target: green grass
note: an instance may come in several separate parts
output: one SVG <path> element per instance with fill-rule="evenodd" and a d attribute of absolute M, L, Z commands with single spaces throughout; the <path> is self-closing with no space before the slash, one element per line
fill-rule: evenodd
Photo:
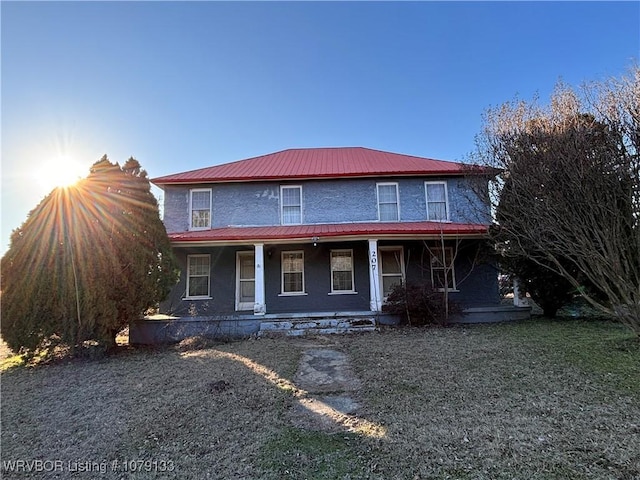
<path fill-rule="evenodd" d="M 194 342 L 187 349 L 133 350 L 101 360 L 62 361 L 37 367 L 15 366 L 2 372 L 2 460 L 104 461 L 143 460 L 171 462 L 172 471 L 107 472 L 98 478 L 263 479 L 511 479 L 637 479 L 640 471 L 640 344 L 617 324 L 599 321 L 537 319 L 520 323 L 432 328 L 391 329 L 372 334 L 327 337 L 314 341 L 347 354 L 362 385 L 354 394 L 362 407 L 356 414 L 359 419 L 380 427 L 381 436 L 336 429 L 328 431 L 292 421 L 298 413 L 293 381 L 302 351 L 313 339 L 261 339 L 219 344 Z M 69 478 L 69 473 L 39 475 L 3 471 L 2 478 Z M 96 474 L 75 473 L 73 478 L 96 478 Z"/>
<path fill-rule="evenodd" d="M 364 476 L 366 468 L 360 455 L 353 455 L 361 449 L 359 436 L 351 433 L 333 434 L 316 431 L 310 431 L 294 428 L 285 428 L 280 434 L 270 439 L 263 447 L 260 458 L 261 463 L 265 470 L 276 474 L 278 478 L 292 478 L 334 479 Z"/>
<path fill-rule="evenodd" d="M 561 319 L 554 320 L 544 319 L 536 319 L 511 325 L 510 333 L 514 342 L 522 342 L 530 348 L 538 348 L 547 356 L 562 361 L 579 368 L 587 374 L 598 376 L 601 380 L 612 384 L 619 389 L 634 394 L 640 394 L 640 339 L 620 324 L 601 320 Z"/>

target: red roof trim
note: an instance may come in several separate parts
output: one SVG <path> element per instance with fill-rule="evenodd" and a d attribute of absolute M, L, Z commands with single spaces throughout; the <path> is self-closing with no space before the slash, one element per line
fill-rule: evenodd
<path fill-rule="evenodd" d="M 311 241 L 315 236 L 320 240 L 328 238 L 335 239 L 347 237 L 352 238 L 356 237 L 369 238 L 383 236 L 411 237 L 440 236 L 471 236 L 475 237 L 487 235 L 488 225 L 477 224 L 426 222 L 376 223 L 367 223 L 331 224 L 311 225 L 279 226 L 237 227 L 227 227 L 204 230 L 175 233 L 169 234 L 169 238 L 174 244 L 179 243 L 195 244 L 200 243 L 249 242 L 289 240 L 289 241 L 302 240 Z"/>
<path fill-rule="evenodd" d="M 329 148 L 291 149 L 242 160 L 151 179 L 157 185 L 195 183 L 215 183 L 268 180 L 327 178 L 423 175 L 462 175 L 470 172 L 470 166 L 466 164 L 419 157 L 359 147 L 337 147 Z"/>

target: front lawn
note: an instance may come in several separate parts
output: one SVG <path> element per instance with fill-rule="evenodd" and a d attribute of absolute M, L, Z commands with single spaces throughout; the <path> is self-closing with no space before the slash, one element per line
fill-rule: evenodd
<path fill-rule="evenodd" d="M 219 344 L 200 349 L 135 350 L 98 361 L 71 361 L 37 368 L 13 367 L 2 373 L 2 478 L 128 478 L 314 479 L 363 478 L 388 479 L 640 479 L 640 344 L 621 327 L 612 322 L 534 320 L 520 323 L 443 328 L 385 330 L 381 333 L 325 337 L 315 341 L 348 354 L 363 386 L 354 394 L 362 406 L 357 418 L 377 428 L 358 432 L 309 430 L 292 421 L 296 387 L 292 382 L 302 350 L 313 339 L 261 339 Z M 16 465 L 38 459 L 44 463 Z"/>

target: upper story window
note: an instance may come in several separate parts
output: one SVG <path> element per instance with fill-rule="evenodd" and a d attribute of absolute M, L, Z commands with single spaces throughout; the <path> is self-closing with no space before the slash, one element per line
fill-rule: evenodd
<path fill-rule="evenodd" d="M 350 250 L 331 250 L 331 260 L 330 264 L 331 270 L 331 293 L 354 293 L 354 281 L 353 258 L 353 251 L 349 249 Z"/>
<path fill-rule="evenodd" d="M 211 228 L 211 216 L 212 194 L 211 189 L 192 189 L 190 192 L 190 229 L 194 230 Z"/>
<path fill-rule="evenodd" d="M 399 221 L 398 183 L 377 183 L 377 189 L 378 205 L 379 221 L 385 222 L 390 221 Z"/>
<path fill-rule="evenodd" d="M 446 182 L 440 181 L 435 182 L 425 182 L 427 217 L 428 221 L 449 221 L 449 214 L 447 192 L 447 186 Z"/>
<path fill-rule="evenodd" d="M 281 223 L 284 225 L 294 225 L 302 223 L 302 186 L 281 186 L 280 196 L 281 200 Z"/>

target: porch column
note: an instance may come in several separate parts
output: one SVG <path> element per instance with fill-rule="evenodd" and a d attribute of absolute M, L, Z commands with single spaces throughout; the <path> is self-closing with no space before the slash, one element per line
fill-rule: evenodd
<path fill-rule="evenodd" d="M 255 288 L 255 292 L 254 315 L 263 315 L 266 313 L 265 294 L 264 253 L 264 244 L 254 244 L 255 272 L 254 276 Z"/>
<path fill-rule="evenodd" d="M 513 302 L 514 306 L 519 307 L 528 307 L 529 305 L 528 299 L 526 297 L 526 292 L 523 290 L 521 290 L 521 282 L 519 278 L 514 276 L 513 279 Z"/>
<path fill-rule="evenodd" d="M 380 283 L 378 254 L 377 239 L 368 239 L 369 251 L 369 266 L 370 288 L 370 311 L 377 312 L 381 311 L 382 305 L 382 301 L 380 291 Z"/>

